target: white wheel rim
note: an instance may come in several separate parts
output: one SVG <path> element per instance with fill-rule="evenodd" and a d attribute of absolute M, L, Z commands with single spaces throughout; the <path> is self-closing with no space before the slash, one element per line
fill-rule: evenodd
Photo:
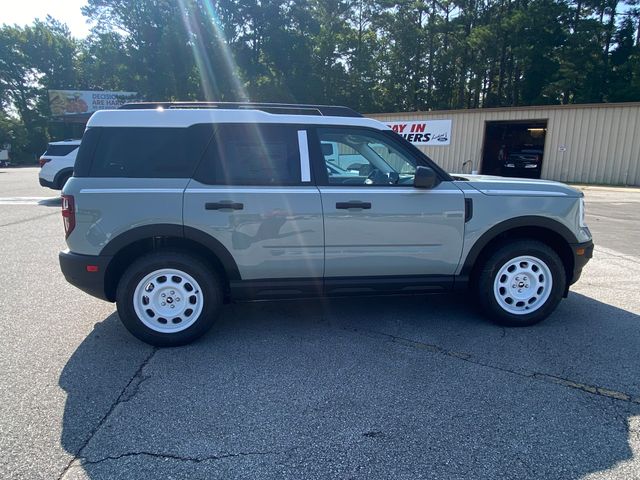
<path fill-rule="evenodd" d="M 532 256 L 520 256 L 507 261 L 499 270 L 494 281 L 494 297 L 501 308 L 509 313 L 517 315 L 525 315 L 534 312 L 543 306 L 551 294 L 553 283 L 551 271 L 544 261 Z"/>
<path fill-rule="evenodd" d="M 199 317 L 203 309 L 204 301 L 202 291 L 197 281 L 191 276 L 182 271 L 175 269 L 161 269 L 150 273 L 140 280 L 134 292 L 133 299 L 134 309 L 138 317 L 144 325 L 155 331 L 163 333 L 177 333 L 190 327 Z"/>

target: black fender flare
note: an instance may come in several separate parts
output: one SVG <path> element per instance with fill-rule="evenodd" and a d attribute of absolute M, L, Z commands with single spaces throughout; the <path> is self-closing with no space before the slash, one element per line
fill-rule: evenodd
<path fill-rule="evenodd" d="M 154 224 L 152 225 L 145 225 L 133 228 L 115 237 L 104 246 L 99 255 L 102 256 L 114 256 L 124 248 L 133 243 L 142 240 L 151 239 L 155 237 L 169 237 L 184 238 L 195 242 L 201 245 L 210 251 L 216 256 L 224 268 L 229 280 L 241 280 L 239 270 L 237 265 L 231 254 L 223 244 L 210 235 L 197 229 L 179 224 Z"/>
<path fill-rule="evenodd" d="M 482 234 L 480 238 L 475 243 L 465 258 L 461 274 L 465 276 L 470 275 L 481 252 L 488 244 L 502 234 L 510 230 L 527 227 L 541 228 L 552 232 L 558 235 L 564 239 L 568 245 L 573 244 L 579 241 L 572 232 L 564 225 L 558 221 L 547 217 L 537 216 L 523 216 L 506 220 L 495 225 Z"/>
<path fill-rule="evenodd" d="M 69 174 L 69 176 L 73 175 L 73 167 L 62 168 L 59 172 L 57 172 L 52 183 L 60 190 L 65 186 L 60 184 L 62 178 L 63 178 Z"/>

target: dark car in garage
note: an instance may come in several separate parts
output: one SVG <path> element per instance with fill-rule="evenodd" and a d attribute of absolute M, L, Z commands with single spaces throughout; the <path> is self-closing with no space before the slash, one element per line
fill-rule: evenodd
<path fill-rule="evenodd" d="M 523 148 L 509 152 L 502 166 L 502 175 L 510 177 L 540 178 L 543 154 L 543 150 L 536 148 Z"/>

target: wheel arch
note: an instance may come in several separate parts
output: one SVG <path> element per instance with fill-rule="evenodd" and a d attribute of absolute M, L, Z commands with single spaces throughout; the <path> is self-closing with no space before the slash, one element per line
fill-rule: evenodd
<path fill-rule="evenodd" d="M 128 265 L 141 255 L 166 248 L 171 248 L 183 250 L 187 253 L 196 254 L 208 263 L 209 267 L 218 273 L 223 281 L 225 294 L 228 294 L 229 282 L 241 279 L 237 265 L 230 253 L 223 244 L 211 236 L 194 228 L 175 224 L 161 224 L 136 227 L 114 238 L 100 251 L 100 256 L 112 257 L 105 272 L 105 293 L 110 302 L 115 300 L 118 282 Z"/>
<path fill-rule="evenodd" d="M 68 176 L 70 176 L 69 177 L 73 175 L 73 167 L 66 167 L 68 168 L 64 168 L 57 172 L 54 178 L 53 183 L 56 187 L 56 189 L 61 190 L 64 186 L 64 184 L 61 184 L 62 180 L 63 179 Z"/>
<path fill-rule="evenodd" d="M 577 243 L 578 241 L 571 231 L 564 225 L 558 221 L 546 217 L 526 216 L 508 220 L 500 223 L 491 228 L 478 239 L 469 252 L 464 262 L 461 275 L 473 279 L 486 258 L 497 248 L 507 242 L 519 239 L 531 239 L 543 242 L 555 251 L 563 262 L 568 281 L 566 287 L 567 291 L 569 286 L 569 280 L 572 276 L 574 265 L 574 259 L 571 247 L 571 243 Z"/>

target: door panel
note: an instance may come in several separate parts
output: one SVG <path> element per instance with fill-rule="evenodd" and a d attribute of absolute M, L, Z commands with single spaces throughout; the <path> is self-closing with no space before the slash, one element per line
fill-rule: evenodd
<path fill-rule="evenodd" d="M 208 233 L 224 245 L 236 261 L 242 279 L 297 278 L 322 277 L 324 260 L 322 206 L 319 192 L 316 186 L 282 187 L 241 187 L 211 186 L 192 180 L 185 191 L 184 200 L 184 224 Z"/>
<path fill-rule="evenodd" d="M 415 188 L 413 184 L 417 166 L 427 166 L 401 138 L 392 133 L 366 128 L 332 126 L 319 128 L 314 131 L 314 162 L 319 180 L 325 221 L 325 278 L 356 277 L 425 276 L 452 276 L 457 268 L 462 250 L 464 230 L 464 197 L 462 192 L 452 181 L 443 181 L 433 189 Z"/>
<path fill-rule="evenodd" d="M 321 198 L 318 189 L 311 181 L 306 130 L 298 126 L 269 124 L 217 124 L 213 138 L 184 194 L 184 224 L 207 233 L 223 244 L 235 260 L 242 280 L 288 278 L 322 278 L 324 263 L 324 237 Z"/>
<path fill-rule="evenodd" d="M 435 188 L 429 190 L 410 187 L 386 186 L 355 187 L 327 186 L 320 187 L 325 215 L 325 277 L 362 276 L 431 275 L 453 275 L 458 265 L 462 248 L 464 229 L 464 198 L 460 189 L 451 182 L 443 182 Z M 371 208 L 338 208 L 341 203 L 363 202 Z"/>

